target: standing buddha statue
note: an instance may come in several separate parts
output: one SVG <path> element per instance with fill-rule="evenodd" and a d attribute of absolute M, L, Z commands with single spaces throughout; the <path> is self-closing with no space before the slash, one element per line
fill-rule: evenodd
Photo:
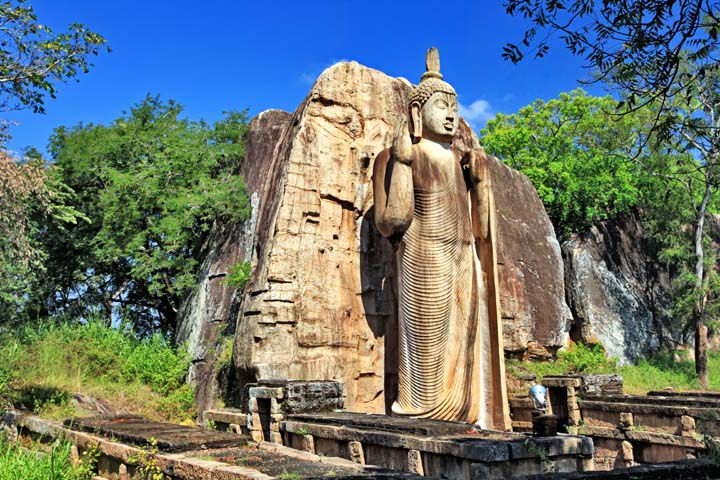
<path fill-rule="evenodd" d="M 392 406 L 392 413 L 399 415 L 474 423 L 483 428 L 510 430 L 510 423 L 504 375 L 504 359 L 496 263 L 496 218 L 488 166 L 489 158 L 482 149 L 471 150 L 460 156 L 450 148 L 459 123 L 457 95 L 452 86 L 442 80 L 437 48 L 428 50 L 425 73 L 410 95 L 408 115 L 396 127 L 392 146 L 376 156 L 373 177 L 376 227 L 395 243 L 398 269 L 398 350 L 399 360 L 398 397 Z"/>

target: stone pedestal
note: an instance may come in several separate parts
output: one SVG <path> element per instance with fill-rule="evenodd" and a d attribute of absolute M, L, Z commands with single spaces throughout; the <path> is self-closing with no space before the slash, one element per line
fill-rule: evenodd
<path fill-rule="evenodd" d="M 280 423 L 288 413 L 304 413 L 322 411 L 330 411 L 342 408 L 343 404 L 343 386 L 341 382 L 327 381 L 291 381 L 275 380 L 250 384 L 246 386 L 244 397 L 246 401 L 244 410 L 248 413 L 246 426 L 250 436 L 255 442 L 266 441 L 282 445 L 283 441 L 280 431 Z"/>

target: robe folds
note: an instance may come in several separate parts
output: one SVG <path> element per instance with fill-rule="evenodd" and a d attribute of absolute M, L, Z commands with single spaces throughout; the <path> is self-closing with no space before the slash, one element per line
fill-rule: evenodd
<path fill-rule="evenodd" d="M 425 418 L 473 423 L 487 429 L 506 430 L 511 429 L 504 374 L 504 358 L 498 289 L 495 220 L 495 209 L 487 166 L 482 182 L 473 182 L 461 166 L 460 158 L 449 150 L 443 158 L 430 154 L 416 143 L 413 147 L 412 181 L 414 203 L 411 222 L 407 230 L 396 238 L 396 250 L 398 293 L 398 397 L 392 408 L 394 414 Z M 376 204 L 387 200 L 393 161 L 388 150 L 377 155 L 373 174 Z"/>

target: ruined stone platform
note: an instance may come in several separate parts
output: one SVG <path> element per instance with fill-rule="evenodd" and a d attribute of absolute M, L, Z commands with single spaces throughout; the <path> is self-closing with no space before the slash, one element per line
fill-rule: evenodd
<path fill-rule="evenodd" d="M 419 480 L 418 476 L 355 463 L 344 459 L 321 456 L 265 442 L 257 443 L 245 441 L 243 436 L 228 434 L 234 439 L 234 446 L 227 448 L 200 449 L 171 453 L 160 452 L 152 454 L 153 461 L 168 480 L 285 480 L 292 479 L 303 480 L 336 478 L 345 480 L 356 479 L 393 480 Z M 91 448 L 98 452 L 97 464 L 98 478 L 123 480 L 140 477 L 141 454 L 149 451 L 121 442 L 119 438 L 71 429 L 58 422 L 20 413 L 4 420 L 10 422 L 6 425 L 17 430 L 23 439 L 45 442 L 49 440 L 62 438 L 76 446 L 80 454 Z"/>
<path fill-rule="evenodd" d="M 185 426 L 167 423 L 150 421 L 141 417 L 129 416 L 95 417 L 65 421 L 65 425 L 70 429 L 88 432 L 140 446 L 146 446 L 151 444 L 151 440 L 155 442 L 159 451 L 170 452 L 179 452 L 209 448 L 219 448 L 236 446 L 245 442 L 246 438 L 233 433 L 207 430 L 197 427 Z"/>
<path fill-rule="evenodd" d="M 346 458 L 357 462 L 425 476 L 448 478 L 504 479 L 549 472 L 581 472 L 593 469 L 593 444 L 591 438 L 566 435 L 550 437 L 534 437 L 524 434 L 475 429 L 471 424 L 346 412 L 329 413 L 297 414 L 285 416 L 280 428 L 285 445 L 318 454 Z"/>
<path fill-rule="evenodd" d="M 469 433 L 495 436 L 499 439 L 506 440 L 511 437 L 520 438 L 524 436 L 501 432 L 477 431 L 472 426 L 465 423 L 413 418 L 406 417 L 347 412 L 333 412 L 329 413 L 293 414 L 287 418 L 294 421 L 312 422 L 319 424 L 341 426 L 352 428 L 399 433 L 411 435 L 434 436 L 461 435 Z"/>
<path fill-rule="evenodd" d="M 519 480 L 715 480 L 720 478 L 720 465 L 708 459 L 697 459 L 638 466 L 614 471 L 601 471 L 581 473 L 564 473 L 541 475 L 536 475 L 524 477 Z"/>

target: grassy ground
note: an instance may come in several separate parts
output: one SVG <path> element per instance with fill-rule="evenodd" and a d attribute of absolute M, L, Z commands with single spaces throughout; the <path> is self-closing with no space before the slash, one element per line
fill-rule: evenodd
<path fill-rule="evenodd" d="M 33 410 L 37 413 L 52 418 L 64 418 L 85 414 L 71 400 L 74 393 L 80 393 L 109 404 L 120 410 L 140 414 L 153 419 L 177 422 L 191 422 L 195 415 L 193 390 L 183 382 L 191 360 L 184 349 L 176 349 L 164 338 L 158 335 L 140 340 L 129 330 L 112 328 L 100 320 L 87 323 L 70 323 L 48 324 L 4 334 L 0 341 L 0 399 Z"/>
<path fill-rule="evenodd" d="M 573 373 L 617 373 L 623 376 L 625 393 L 644 394 L 651 390 L 661 390 L 667 387 L 671 387 L 677 390 L 695 390 L 701 388 L 694 370 L 694 365 L 692 361 L 680 359 L 668 352 L 661 353 L 651 358 L 642 359 L 636 365 L 618 366 L 614 360 L 606 358 L 604 351 L 600 346 L 591 347 L 579 344 L 560 352 L 557 361 L 549 362 L 528 362 L 508 361 L 507 372 L 516 376 L 523 373 L 532 373 L 537 375 L 539 380 L 546 375 L 559 375 Z M 709 390 L 720 390 L 720 352 L 713 351 L 709 353 Z"/>
<path fill-rule="evenodd" d="M 95 456 L 92 452 L 82 458 L 79 466 L 73 467 L 70 461 L 70 443 L 56 443 L 48 447 L 33 444 L 24 446 L 7 442 L 4 437 L 0 434 L 0 480 L 90 480 L 93 476 L 93 469 L 95 461 Z"/>

